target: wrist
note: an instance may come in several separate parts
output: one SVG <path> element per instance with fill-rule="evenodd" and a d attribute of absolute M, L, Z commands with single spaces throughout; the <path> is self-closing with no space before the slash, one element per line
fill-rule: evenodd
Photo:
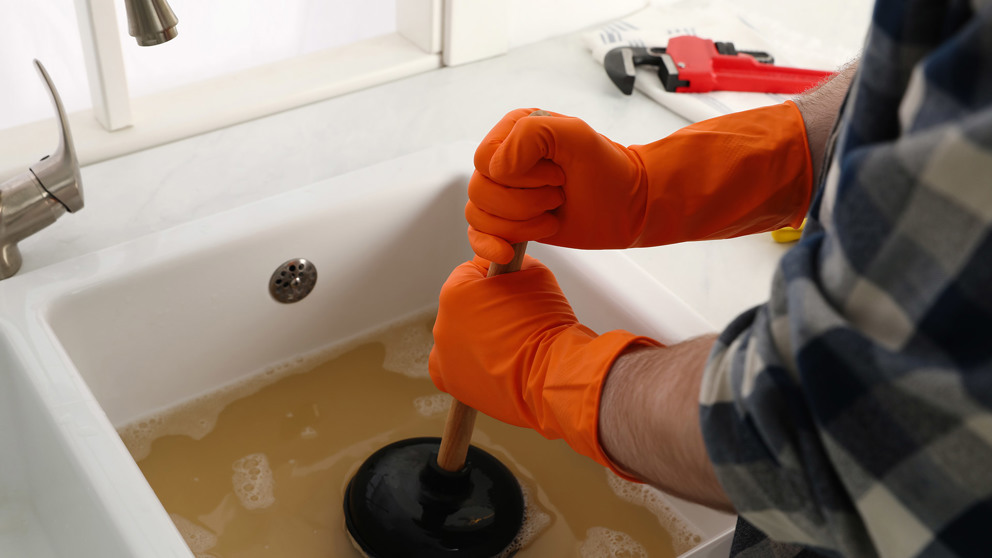
<path fill-rule="evenodd" d="M 541 394 L 539 400 L 531 405 L 535 416 L 544 418 L 535 428 L 548 438 L 562 438 L 574 450 L 613 470 L 622 477 L 634 480 L 633 476 L 625 472 L 606 456 L 599 438 L 600 411 L 604 382 L 615 361 L 626 352 L 640 348 L 661 346 L 657 341 L 621 330 L 611 331 L 598 336 L 583 326 L 578 326 L 568 337 L 559 337 L 550 351 L 552 361 L 540 387 L 532 392 Z M 558 359 L 552 355 L 562 355 Z"/>
<path fill-rule="evenodd" d="M 814 179 L 818 179 L 821 173 L 827 146 L 841 107 L 858 66 L 858 61 L 853 61 L 840 69 L 833 77 L 793 99 L 794 103 L 801 115 L 808 140 Z"/>

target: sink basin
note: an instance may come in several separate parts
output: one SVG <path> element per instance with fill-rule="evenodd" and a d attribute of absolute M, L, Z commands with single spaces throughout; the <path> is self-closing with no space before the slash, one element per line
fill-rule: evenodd
<path fill-rule="evenodd" d="M 37 538 L 45 549 L 36 556 L 193 556 L 117 434 L 114 427 L 233 382 L 253 372 L 356 336 L 435 305 L 439 288 L 451 268 L 470 257 L 462 214 L 473 146 L 458 144 L 410 155 L 19 276 L 0 284 L 0 467 L 0 554 L 4 554 L 5 501 L 24 501 L 26 544 Z M 529 252 L 552 267 L 582 322 L 599 331 L 622 327 L 671 343 L 709 330 L 707 323 L 622 253 L 575 251 L 532 244 Z M 704 541 L 684 557 L 725 557 L 735 518 L 664 496 Z M 269 297 L 268 282 L 273 270 L 291 258 L 306 258 L 319 270 L 314 292 L 295 304 L 282 304 Z"/>

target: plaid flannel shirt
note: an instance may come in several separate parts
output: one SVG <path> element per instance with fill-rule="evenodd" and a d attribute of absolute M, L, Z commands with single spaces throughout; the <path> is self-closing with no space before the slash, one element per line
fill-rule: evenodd
<path fill-rule="evenodd" d="M 769 301 L 737 318 L 720 337 L 706 368 L 699 411 L 707 447 L 720 481 L 742 518 L 759 530 L 743 525 L 738 534 L 737 556 L 779 558 L 810 554 L 857 557 L 992 556 L 992 0 L 878 0 L 859 70 L 846 99 L 803 237 L 780 261 Z"/>

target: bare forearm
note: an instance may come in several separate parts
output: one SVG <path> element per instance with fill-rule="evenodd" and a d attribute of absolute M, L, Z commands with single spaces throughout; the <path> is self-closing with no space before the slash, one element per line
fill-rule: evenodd
<path fill-rule="evenodd" d="M 841 68 L 832 78 L 793 99 L 803 118 L 810 149 L 814 180 L 819 176 L 821 171 L 827 143 L 842 104 L 858 66 L 858 61 L 856 60 Z"/>
<path fill-rule="evenodd" d="M 698 400 L 703 369 L 716 337 L 711 335 L 690 340 L 670 347 L 642 349 L 625 354 L 614 363 L 604 385 L 600 410 L 600 442 L 612 461 L 625 471 L 671 494 L 712 507 L 731 511 L 732 507 L 715 476 L 704 446 L 699 420 Z"/>

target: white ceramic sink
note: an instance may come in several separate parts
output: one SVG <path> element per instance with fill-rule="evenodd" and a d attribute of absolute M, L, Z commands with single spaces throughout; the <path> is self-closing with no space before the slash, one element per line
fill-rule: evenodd
<path fill-rule="evenodd" d="M 264 369 L 435 305 L 439 288 L 451 268 L 468 258 L 463 211 L 472 146 L 457 145 L 423 152 L 321 182 L 244 207 L 21 275 L 0 285 L 0 556 L 17 544 L 40 549 L 31 556 L 114 557 L 192 556 L 113 427 Z M 529 252 L 553 268 L 582 321 L 599 331 L 622 327 L 669 342 L 708 331 L 708 324 L 621 253 L 571 251 L 532 244 Z M 310 259 L 320 272 L 315 290 L 296 304 L 280 304 L 269 298 L 268 279 L 278 264 L 295 257 Z M 724 558 L 734 518 L 672 499 L 672 504 L 703 537 L 704 543 L 684 556 Z"/>

